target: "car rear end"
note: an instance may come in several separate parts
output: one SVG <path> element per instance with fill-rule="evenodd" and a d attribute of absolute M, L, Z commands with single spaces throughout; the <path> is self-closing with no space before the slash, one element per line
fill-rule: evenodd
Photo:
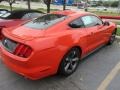
<path fill-rule="evenodd" d="M 27 41 L 23 39 L 18 38 L 8 34 L 3 31 L 3 36 L 4 36 L 2 40 L 1 50 L 0 52 L 2 59 L 2 60 L 6 65 L 9 68 L 13 71 L 27 78 L 34 80 L 42 78 L 47 76 L 53 74 L 53 70 L 51 70 L 51 66 L 49 62 L 45 61 L 48 60 L 49 60 L 50 57 L 45 57 L 48 52 L 48 56 L 50 55 L 52 49 L 46 50 L 47 51 L 42 51 L 38 52 L 36 48 L 32 48 L 31 43 L 31 41 Z"/>
<path fill-rule="evenodd" d="M 48 14 L 44 16 L 45 19 L 42 17 L 39 18 L 29 22 L 22 26 L 12 30 L 6 29 L 2 31 L 3 36 L 2 40 L 1 53 L 2 61 L 12 70 L 26 77 L 34 80 L 48 76 L 57 73 L 57 72 L 59 65 L 60 62 L 63 56 L 63 50 L 56 46 L 56 38 L 48 35 L 47 37 L 46 32 L 47 30 L 51 30 L 50 27 L 52 28 L 52 27 L 55 23 L 56 25 L 61 21 L 65 20 L 65 15 Z M 46 20 L 46 16 L 47 17 L 49 16 L 48 20 Z M 51 17 L 54 16 L 55 18 Z M 55 32 L 54 30 L 53 34 Z M 43 21 L 40 20 L 42 19 Z M 50 23 L 47 23 L 48 22 Z"/>

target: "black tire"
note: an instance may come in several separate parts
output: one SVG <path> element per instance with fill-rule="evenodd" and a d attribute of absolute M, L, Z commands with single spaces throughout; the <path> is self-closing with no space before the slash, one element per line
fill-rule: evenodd
<path fill-rule="evenodd" d="M 80 48 L 72 48 L 72 49 L 68 51 L 68 52 L 63 58 L 59 67 L 58 73 L 63 76 L 68 76 L 72 74 L 74 72 L 75 72 L 79 64 L 80 59 L 80 55 L 81 53 L 79 49 Z"/>
<path fill-rule="evenodd" d="M 109 45 L 113 44 L 113 42 L 114 42 L 116 38 L 115 39 L 116 33 L 116 29 L 112 34 L 109 39 L 108 44 Z"/>

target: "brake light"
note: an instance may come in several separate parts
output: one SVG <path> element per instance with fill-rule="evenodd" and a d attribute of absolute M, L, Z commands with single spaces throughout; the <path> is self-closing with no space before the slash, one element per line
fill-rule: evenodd
<path fill-rule="evenodd" d="M 4 39 L 3 38 L 2 31 L 2 29 L 7 27 L 3 26 L 0 26 L 0 40 Z"/>
<path fill-rule="evenodd" d="M 3 37 L 2 32 L 2 28 L 0 28 L 0 39 L 1 41 Z"/>
<path fill-rule="evenodd" d="M 13 54 L 21 57 L 25 57 L 26 58 L 30 56 L 32 52 L 32 50 L 29 46 L 22 44 L 18 44 L 16 48 L 13 53 Z"/>

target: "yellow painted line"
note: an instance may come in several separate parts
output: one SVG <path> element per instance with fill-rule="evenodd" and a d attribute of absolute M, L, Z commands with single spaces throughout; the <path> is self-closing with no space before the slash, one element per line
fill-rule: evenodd
<path fill-rule="evenodd" d="M 106 89 L 108 86 L 118 73 L 120 69 L 120 61 L 112 70 L 106 77 L 102 82 L 98 88 L 96 89 L 99 90 L 106 90 Z"/>

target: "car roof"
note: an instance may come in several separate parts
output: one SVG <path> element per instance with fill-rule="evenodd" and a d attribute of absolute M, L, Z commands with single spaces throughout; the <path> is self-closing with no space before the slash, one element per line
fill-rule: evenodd
<path fill-rule="evenodd" d="M 9 11 L 6 9 L 0 9 L 0 11 Z"/>
<path fill-rule="evenodd" d="M 23 9 L 19 9 L 21 10 L 14 10 L 10 12 L 9 13 L 11 14 L 6 17 L 0 17 L 0 18 L 5 19 L 21 19 L 22 16 L 28 13 L 33 13 L 46 14 L 40 11 L 36 10 Z"/>
<path fill-rule="evenodd" d="M 22 13 L 29 12 L 33 12 L 44 13 L 42 11 L 34 10 L 30 9 L 32 10 L 26 9 L 19 9 L 21 10 L 15 10 L 10 12 L 13 13 Z"/>
<path fill-rule="evenodd" d="M 60 14 L 68 16 L 72 16 L 80 14 L 78 15 L 85 15 L 90 14 L 92 13 L 82 11 L 78 11 L 70 10 L 66 10 L 62 11 L 56 11 L 52 13 L 55 14 Z"/>

